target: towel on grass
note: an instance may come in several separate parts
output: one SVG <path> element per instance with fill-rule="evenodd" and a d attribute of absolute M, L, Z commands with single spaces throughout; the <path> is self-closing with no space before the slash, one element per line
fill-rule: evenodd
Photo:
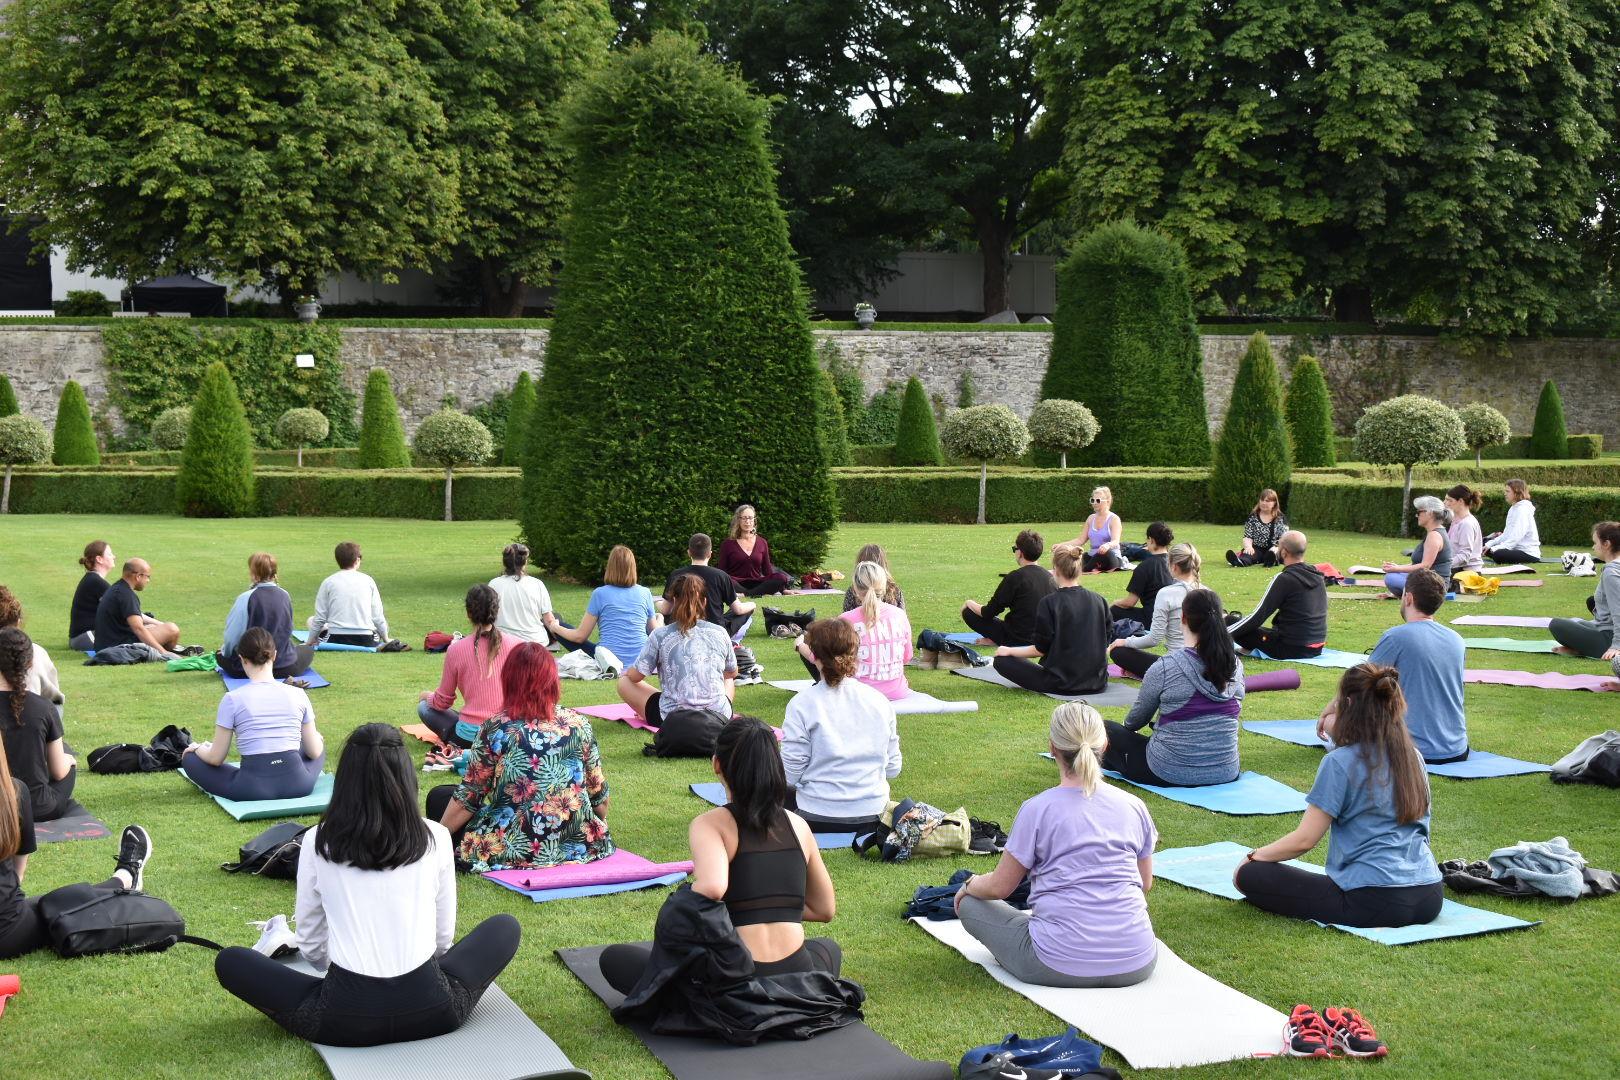
<path fill-rule="evenodd" d="M 1587 864 L 1580 852 L 1571 849 L 1566 838 L 1558 836 L 1544 842 L 1525 841 L 1493 851 L 1487 860 L 1493 877 L 1518 880 L 1549 896 L 1565 899 L 1579 898 L 1585 887 L 1582 872 Z"/>

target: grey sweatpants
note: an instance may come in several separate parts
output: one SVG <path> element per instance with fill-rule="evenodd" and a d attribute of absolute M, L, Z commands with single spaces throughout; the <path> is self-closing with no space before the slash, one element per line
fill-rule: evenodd
<path fill-rule="evenodd" d="M 1599 628 L 1594 621 L 1582 619 L 1553 618 L 1549 626 L 1549 632 L 1560 644 L 1593 659 L 1599 659 L 1613 645 L 1613 633 Z"/>
<path fill-rule="evenodd" d="M 1072 976 L 1052 969 L 1037 956 L 1029 931 L 1031 912 L 1018 909 L 1003 900 L 987 900 L 972 896 L 962 898 L 959 911 L 963 927 L 990 950 L 998 963 L 1017 979 L 1030 984 L 1063 988 L 1106 988 L 1131 986 L 1146 980 L 1154 970 L 1156 958 L 1137 970 L 1110 976 Z"/>

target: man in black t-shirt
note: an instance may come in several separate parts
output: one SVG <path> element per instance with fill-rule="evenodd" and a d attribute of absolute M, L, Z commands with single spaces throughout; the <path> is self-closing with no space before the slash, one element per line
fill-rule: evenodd
<path fill-rule="evenodd" d="M 1051 574 L 1038 564 L 1044 550 L 1044 540 L 1039 532 L 1025 529 L 1018 534 L 1012 549 L 1019 568 L 1004 575 L 989 602 L 982 606 L 972 599 L 965 603 L 961 613 L 964 622 L 970 629 L 997 645 L 1024 645 L 1032 642 L 1036 623 L 1036 613 L 1040 600 L 1057 588 Z M 1005 620 L 997 617 L 1004 611 L 1008 612 Z"/>
<path fill-rule="evenodd" d="M 1146 626 L 1151 624 L 1154 601 L 1162 588 L 1172 582 L 1165 555 L 1173 540 L 1173 531 L 1164 522 L 1154 522 L 1146 529 L 1147 553 L 1134 567 L 1127 589 L 1127 595 L 1110 608 L 1110 619 L 1117 620 L 1127 618 L 1135 619 Z"/>
<path fill-rule="evenodd" d="M 706 591 L 706 606 L 704 620 L 723 627 L 734 642 L 741 640 L 751 623 L 756 604 L 739 598 L 734 580 L 725 572 L 709 565 L 708 561 L 712 553 L 712 540 L 707 534 L 697 533 L 690 538 L 688 548 L 691 564 L 674 570 L 667 578 L 663 596 L 654 602 L 656 609 L 667 618 L 670 610 L 670 592 L 676 577 L 685 574 L 694 574 L 703 580 Z"/>
<path fill-rule="evenodd" d="M 171 655 L 178 651 L 181 632 L 176 624 L 158 621 L 144 615 L 137 593 L 143 591 L 151 576 L 150 566 L 143 559 L 135 558 L 124 562 L 121 579 L 108 589 L 98 604 L 95 627 L 95 647 L 99 650 L 121 645 L 142 642 Z"/>

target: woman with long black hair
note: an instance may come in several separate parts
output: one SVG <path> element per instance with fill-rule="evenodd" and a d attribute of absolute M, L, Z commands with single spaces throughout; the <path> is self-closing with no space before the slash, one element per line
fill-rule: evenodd
<path fill-rule="evenodd" d="M 14 775 L 30 792 L 32 818 L 37 821 L 55 820 L 64 814 L 71 803 L 76 780 L 76 760 L 66 747 L 61 715 L 43 696 L 26 690 L 35 653 L 32 640 L 20 628 L 8 627 L 0 630 L 0 732 Z"/>
<path fill-rule="evenodd" d="M 397 727 L 370 723 L 354 730 L 339 759 L 331 802 L 320 823 L 303 836 L 297 877 L 296 930 L 299 951 L 325 978 L 302 973 L 246 947 L 225 948 L 215 960 L 220 985 L 300 1038 L 328 1045 L 367 1046 L 429 1038 L 459 1029 L 489 985 L 514 957 L 520 938 L 520 923 L 508 913 L 491 916 L 454 944 L 456 886 L 451 841 L 445 827 L 420 816 L 415 768 Z"/>

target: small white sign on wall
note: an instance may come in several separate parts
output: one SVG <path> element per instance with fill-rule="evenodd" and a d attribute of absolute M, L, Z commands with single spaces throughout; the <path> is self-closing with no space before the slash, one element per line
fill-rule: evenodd
<path fill-rule="evenodd" d="M 311 369 L 315 367 L 315 358 L 313 354 L 307 353 L 301 353 L 295 355 L 295 363 L 297 368 L 306 369 Z"/>

